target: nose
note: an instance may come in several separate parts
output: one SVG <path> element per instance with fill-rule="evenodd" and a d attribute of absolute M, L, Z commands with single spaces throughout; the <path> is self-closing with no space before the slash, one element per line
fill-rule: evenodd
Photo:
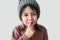
<path fill-rule="evenodd" d="M 34 18 L 30 15 L 28 18 L 29 21 L 32 21 L 33 19 Z"/>

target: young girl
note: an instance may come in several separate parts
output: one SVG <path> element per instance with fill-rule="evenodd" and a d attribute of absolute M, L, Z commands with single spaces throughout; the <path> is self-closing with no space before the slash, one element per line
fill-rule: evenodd
<path fill-rule="evenodd" d="M 12 33 L 12 35 L 11 40 L 48 40 L 48 37 L 46 28 L 44 28 L 44 26 L 37 24 L 37 21 L 39 17 L 40 13 L 40 9 L 38 3 L 37 4 L 36 0 L 20 0 L 19 3 L 18 9 L 19 13 L 19 17 L 23 24 L 21 25 L 16 26 Z"/>

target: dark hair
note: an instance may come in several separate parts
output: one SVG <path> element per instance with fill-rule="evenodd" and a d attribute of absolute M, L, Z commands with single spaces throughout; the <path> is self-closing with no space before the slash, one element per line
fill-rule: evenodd
<path fill-rule="evenodd" d="M 21 19 L 22 21 L 21 17 L 23 9 L 24 9 L 28 6 L 34 11 L 35 9 L 37 13 L 37 18 L 39 18 L 38 9 L 34 6 L 32 5 L 25 5 L 21 10 L 19 14 L 20 21 Z"/>

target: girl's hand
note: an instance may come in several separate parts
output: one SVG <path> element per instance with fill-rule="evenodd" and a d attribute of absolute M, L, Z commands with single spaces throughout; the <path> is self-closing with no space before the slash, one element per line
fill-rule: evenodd
<path fill-rule="evenodd" d="M 33 35 L 35 31 L 31 23 L 32 22 L 30 22 L 27 27 L 25 34 L 29 39 L 32 35 Z"/>

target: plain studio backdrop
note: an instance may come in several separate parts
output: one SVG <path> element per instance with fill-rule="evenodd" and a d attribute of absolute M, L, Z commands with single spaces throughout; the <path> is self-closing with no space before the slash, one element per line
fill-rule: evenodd
<path fill-rule="evenodd" d="M 38 23 L 45 26 L 48 32 L 48 34 L 49 40 L 60 40 L 59 36 L 60 38 L 60 17 L 59 19 L 60 15 L 60 0 L 37 0 L 37 1 L 39 4 L 41 12 L 40 19 L 39 17 Z M 0 0 L 0 40 L 10 40 L 12 31 L 17 24 L 18 26 L 21 22 L 19 19 L 17 8 L 18 6 L 18 0 Z"/>

